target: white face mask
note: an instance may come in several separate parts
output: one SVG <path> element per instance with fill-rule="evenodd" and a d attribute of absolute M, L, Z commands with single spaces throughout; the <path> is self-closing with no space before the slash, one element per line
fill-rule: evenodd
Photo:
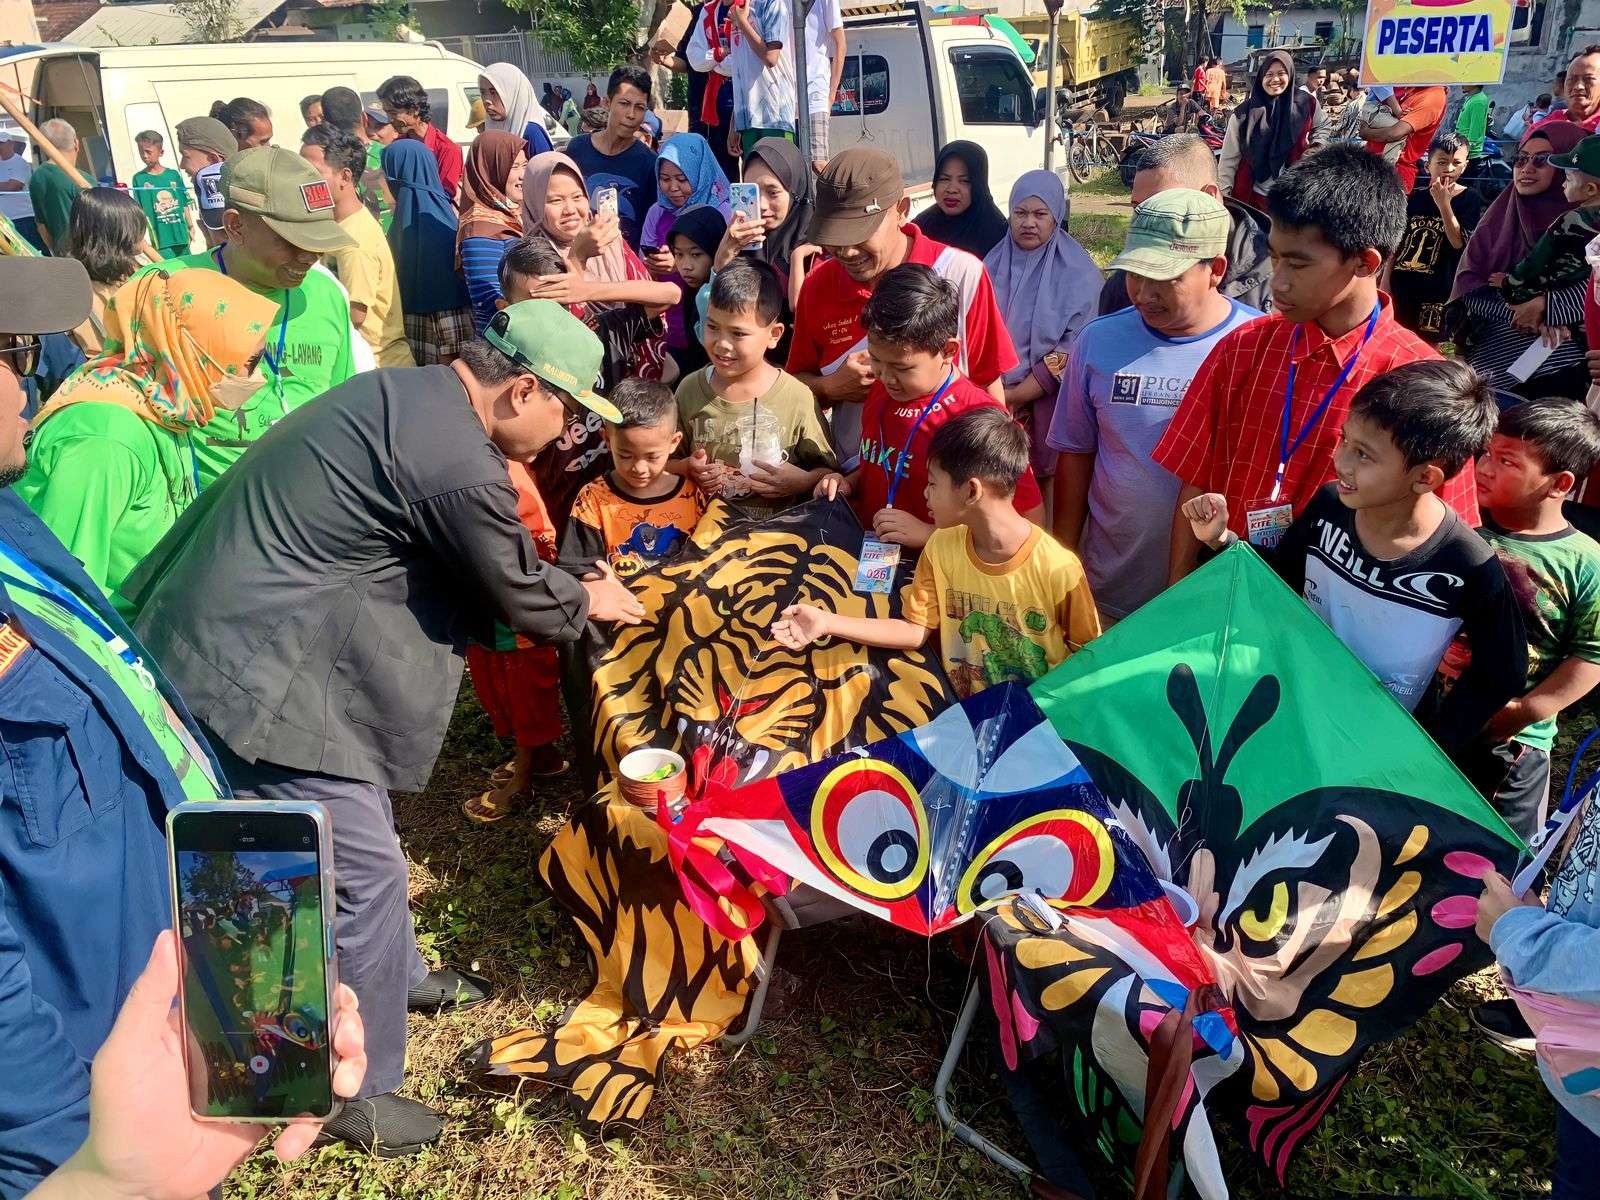
<path fill-rule="evenodd" d="M 224 375 L 210 390 L 210 398 L 218 411 L 235 411 L 244 406 L 267 382 L 259 366 L 248 375 Z"/>

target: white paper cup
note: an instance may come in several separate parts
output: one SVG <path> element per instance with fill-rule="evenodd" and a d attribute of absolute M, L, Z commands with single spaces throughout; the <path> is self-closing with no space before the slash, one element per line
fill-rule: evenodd
<path fill-rule="evenodd" d="M 671 750 L 649 747 L 633 751 L 623 757 L 618 766 L 619 789 L 624 798 L 641 807 L 655 811 L 663 791 L 669 803 L 683 796 L 686 788 L 686 764 L 682 756 Z M 671 767 L 670 772 L 661 778 L 651 779 L 664 766 Z"/>

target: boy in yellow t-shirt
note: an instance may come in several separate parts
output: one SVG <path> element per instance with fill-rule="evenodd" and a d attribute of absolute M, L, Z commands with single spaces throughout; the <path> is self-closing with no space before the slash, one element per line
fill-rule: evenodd
<path fill-rule="evenodd" d="M 771 629 L 776 641 L 796 650 L 829 635 L 873 647 L 919 649 L 937 629 L 944 667 L 958 695 L 965 697 L 1002 682 L 1028 683 L 1041 676 L 1100 633 L 1097 611 L 1078 557 L 1015 511 L 1012 499 L 1016 485 L 1030 464 L 1026 436 L 1005 411 L 980 407 L 957 416 L 938 429 L 929 446 L 927 501 L 936 526 L 902 595 L 902 619 L 847 617 L 810 605 L 790 605 Z"/>

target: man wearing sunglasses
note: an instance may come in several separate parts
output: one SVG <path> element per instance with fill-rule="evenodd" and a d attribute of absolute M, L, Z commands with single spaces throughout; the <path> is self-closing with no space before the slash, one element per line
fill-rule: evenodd
<path fill-rule="evenodd" d="M 367 1032 L 369 1069 L 362 1092 L 327 1126 L 329 1133 L 388 1155 L 409 1153 L 439 1137 L 443 1120 L 432 1109 L 394 1094 L 403 1079 L 406 1013 L 471 1006 L 488 998 L 487 982 L 451 969 L 428 973 L 416 949 L 407 897 L 407 863 L 393 826 L 389 789 L 419 791 L 426 785 L 453 710 L 467 641 L 488 641 L 497 622 L 538 640 L 576 639 L 588 620 L 638 622 L 643 607 L 602 563 L 598 578 L 583 583 L 542 563 L 519 516 L 506 459 L 529 461 L 584 410 L 617 422 L 617 409 L 591 389 L 603 359 L 600 341 L 559 304 L 537 299 L 509 306 L 449 366 L 385 369 L 357 376 L 279 422 L 187 511 L 123 586 L 140 611 L 137 626 L 204 724 L 238 795 L 319 800 L 331 813 L 338 897 L 340 975 L 357 991 Z"/>
<path fill-rule="evenodd" d="M 179 697 L 78 563 L 11 489 L 27 464 L 22 381 L 37 367 L 41 336 L 72 329 L 88 318 L 90 285 L 83 267 L 73 259 L 0 257 L 0 452 L 0 743 L 5 749 L 0 777 L 0 994 L 0 1196 L 23 1195 L 77 1150 L 88 1132 L 89 1068 L 156 937 L 170 923 L 163 822 L 167 808 L 188 799 L 212 799 L 228 794 L 217 764 Z"/>

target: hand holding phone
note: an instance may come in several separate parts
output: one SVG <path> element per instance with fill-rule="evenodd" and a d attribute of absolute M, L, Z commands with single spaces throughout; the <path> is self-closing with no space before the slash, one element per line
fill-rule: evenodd
<path fill-rule="evenodd" d="M 193 1113 L 198 1119 L 273 1124 L 306 1117 L 326 1119 L 337 1111 L 331 1026 L 336 980 L 332 917 L 334 910 L 331 838 L 326 812 L 315 802 L 249 802 L 186 803 L 168 813 L 168 837 L 174 911 L 183 967 L 182 1026 Z"/>
<path fill-rule="evenodd" d="M 761 224 L 759 188 L 755 183 L 731 183 L 732 208 L 736 216 L 749 223 Z M 758 247 L 764 244 L 764 236 L 760 236 L 746 243 L 752 247 Z"/>
<path fill-rule="evenodd" d="M 105 1184 L 93 1194 L 145 1197 L 149 1200 L 190 1200 L 221 1183 L 228 1173 L 253 1152 L 266 1130 L 262 1125 L 197 1120 L 192 1113 L 182 1032 L 172 1006 L 181 989 L 180 957 L 176 935 L 165 930 L 156 941 L 150 960 L 129 995 L 93 1062 L 88 1140 L 60 1171 L 81 1184 L 87 1179 Z M 339 984 L 333 1039 L 339 1062 L 332 1079 L 336 1096 L 352 1097 L 359 1091 L 366 1072 L 363 1026 L 353 991 Z M 305 1153 L 321 1130 L 323 1122 L 306 1119 L 288 1123 L 273 1142 L 273 1154 L 286 1163 Z M 45 1196 L 48 1182 L 36 1194 Z"/>
<path fill-rule="evenodd" d="M 619 216 L 619 189 L 613 185 L 600 188 L 596 193 L 595 200 L 596 211 L 603 214 L 608 213 L 613 216 Z"/>

